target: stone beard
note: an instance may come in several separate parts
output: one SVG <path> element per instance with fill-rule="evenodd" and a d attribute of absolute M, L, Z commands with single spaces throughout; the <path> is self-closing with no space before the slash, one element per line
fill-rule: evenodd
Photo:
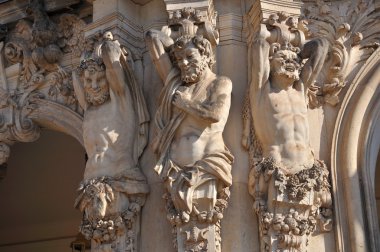
<path fill-rule="evenodd" d="M 204 43 L 203 38 L 199 37 L 184 36 L 180 38 L 173 44 L 171 52 L 172 60 L 178 67 L 181 71 L 181 79 L 184 83 L 189 84 L 194 84 L 200 81 L 207 67 L 211 68 L 210 67 L 213 63 L 212 54 L 211 56 L 209 52 L 213 49 L 205 47 L 211 46 L 207 43 Z"/>
<path fill-rule="evenodd" d="M 329 47 L 326 39 L 320 39 L 312 40 L 303 45 L 297 44 L 293 45 L 288 41 L 271 41 L 265 36 L 272 31 L 265 30 L 254 39 L 251 47 L 252 63 L 251 81 L 249 90 L 250 118 L 245 121 L 243 144 L 250 151 L 250 163 L 252 168 L 249 177 L 249 192 L 255 198 L 254 207 L 259 219 L 260 245 L 260 252 L 275 251 L 307 251 L 308 240 L 318 226 L 323 232 L 331 230 L 332 206 L 328 170 L 324 162 L 315 158 L 310 144 L 307 93 L 308 89 L 316 80 L 324 65 Z M 272 25 L 282 32 L 288 31 L 289 27 L 276 21 Z M 248 135 L 252 135 L 250 141 L 246 141 Z M 288 21 L 294 26 L 293 20 Z"/>
<path fill-rule="evenodd" d="M 109 100 L 110 96 L 109 85 L 107 79 L 106 80 L 105 68 L 104 64 L 93 60 L 90 60 L 82 63 L 81 68 L 83 72 L 84 80 L 84 91 L 86 100 L 89 104 L 94 106 L 98 106 L 104 103 Z"/>
<path fill-rule="evenodd" d="M 214 62 L 212 47 L 210 41 L 200 35 L 191 36 L 186 34 L 174 41 L 163 32 L 152 30 L 147 33 L 147 44 L 160 75 L 165 84 L 160 96 L 160 103 L 156 115 L 156 121 L 157 134 L 153 147 L 159 158 L 155 170 L 164 181 L 167 191 L 164 197 L 167 204 L 168 218 L 176 232 L 176 246 L 179 251 L 221 251 L 220 236 L 220 223 L 229 198 L 229 188 L 232 183 L 231 169 L 233 157 L 224 143 L 222 133 L 228 117 L 231 101 L 232 82 L 229 78 L 217 75 L 211 71 L 211 67 Z"/>
<path fill-rule="evenodd" d="M 275 53 L 270 61 L 270 69 L 271 69 L 270 73 L 271 77 L 275 75 L 292 80 L 293 81 L 299 81 L 300 59 L 298 56 L 295 52 L 290 50 L 284 49 L 285 50 L 280 50 Z"/>

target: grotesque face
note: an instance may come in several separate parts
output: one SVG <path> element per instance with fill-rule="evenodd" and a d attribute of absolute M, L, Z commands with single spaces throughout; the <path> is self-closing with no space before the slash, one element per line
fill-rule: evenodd
<path fill-rule="evenodd" d="M 105 70 L 100 68 L 93 65 L 89 65 L 84 72 L 84 87 L 86 99 L 89 104 L 96 106 L 101 105 L 109 99 L 109 88 L 107 80 L 105 74 Z"/>
<path fill-rule="evenodd" d="M 270 64 L 271 68 L 271 75 L 276 75 L 276 77 L 280 77 L 284 78 L 293 82 L 297 80 L 299 80 L 299 70 L 300 68 L 299 59 L 298 55 L 294 52 L 290 50 L 278 50 L 273 56 Z"/>
<path fill-rule="evenodd" d="M 191 41 L 182 49 L 174 52 L 174 54 L 177 64 L 181 71 L 181 79 L 186 83 L 194 83 L 199 82 L 204 71 L 208 67 L 207 62 L 207 58 L 205 55 L 201 55 L 198 48 L 197 49 Z"/>

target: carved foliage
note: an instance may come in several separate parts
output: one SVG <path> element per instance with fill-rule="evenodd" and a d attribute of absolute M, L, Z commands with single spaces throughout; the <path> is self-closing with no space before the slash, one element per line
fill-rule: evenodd
<path fill-rule="evenodd" d="M 327 232 L 332 230 L 332 205 L 329 180 L 328 175 L 329 173 L 324 163 L 317 160 L 312 168 L 303 170 L 295 174 L 285 174 L 280 166 L 275 163 L 272 158 L 268 158 L 256 163 L 250 174 L 249 182 L 256 181 L 255 184 L 249 184 L 250 192 L 254 197 L 254 209 L 258 215 L 260 236 L 262 238 L 261 251 L 272 251 L 276 248 L 280 251 L 287 251 L 287 249 L 295 249 L 295 251 L 305 251 L 308 237 L 317 230 L 320 232 Z M 275 237 L 277 242 L 272 241 Z M 269 202 L 273 199 L 273 203 Z"/>
<path fill-rule="evenodd" d="M 332 216 L 330 187 L 327 169 L 323 162 L 315 158 L 307 136 L 289 140 L 291 135 L 297 135 L 301 126 L 307 133 L 310 127 L 307 118 L 307 107 L 304 89 L 326 77 L 323 69 L 326 59 L 331 60 L 331 52 L 328 58 L 328 46 L 333 47 L 327 39 L 319 37 L 305 44 L 304 32 L 307 32 L 304 20 L 298 22 L 296 18 L 281 12 L 277 14 L 273 14 L 261 25 L 261 29 L 255 36 L 251 36 L 250 47 L 251 55 L 258 55 L 259 59 L 252 58 L 250 63 L 252 68 L 250 86 L 243 112 L 244 128 L 242 145 L 249 150 L 251 171 L 249 177 L 249 192 L 254 198 L 254 209 L 258 215 L 260 236 L 260 251 L 307 251 L 308 238 L 317 231 L 331 231 Z M 277 108 L 285 105 L 298 111 L 294 112 Z M 292 118 L 292 122 L 295 127 L 287 127 L 288 118 Z M 297 143 L 297 148 L 292 148 L 294 139 Z M 296 109 L 302 104 L 304 108 L 302 111 Z M 296 118 L 302 116 L 302 121 Z M 316 224 L 321 224 L 318 230 Z M 266 112 L 270 115 L 263 116 Z M 300 101 L 295 105 L 296 100 Z M 328 89 L 327 85 L 323 88 Z M 271 128 L 270 124 L 275 125 Z M 339 75 L 330 75 L 335 77 Z"/>
<path fill-rule="evenodd" d="M 335 2 L 326 2 L 322 0 L 313 3 L 306 3 L 303 10 L 304 14 L 302 21 L 305 25 L 306 36 L 309 38 L 318 37 L 326 37 L 329 41 L 331 45 L 330 59 L 327 63 L 323 74 L 319 79 L 317 84 L 312 86 L 309 90 L 310 106 L 313 108 L 325 103 L 335 106 L 339 101 L 339 94 L 347 82 L 349 84 L 354 77 L 353 73 L 366 61 L 379 45 L 380 35 L 380 27 L 377 21 L 380 17 L 380 13 L 374 9 L 374 2 L 370 0 L 343 1 Z"/>
<path fill-rule="evenodd" d="M 27 9 L 27 14 L 31 16 L 33 21 L 19 20 L 14 29 L 7 34 L 5 45 L 1 44 L 0 70 L 2 77 L 2 86 L 0 91 L 2 98 L 1 120 L 0 121 L 1 141 L 10 144 L 16 141 L 28 142 L 36 140 L 39 136 L 39 127 L 28 117 L 38 106 L 35 100 L 44 99 L 61 104 L 80 114 L 82 112 L 78 105 L 73 89 L 71 75 L 59 65 L 64 53 L 72 51 L 76 56 L 81 49 L 84 36 L 82 29 L 85 23 L 76 16 L 65 14 L 58 17 L 59 23 L 54 22 L 47 14 L 44 8 L 43 1 L 31 1 Z M 21 69 L 18 75 L 19 81 L 6 80 L 7 70 L 17 68 Z"/>

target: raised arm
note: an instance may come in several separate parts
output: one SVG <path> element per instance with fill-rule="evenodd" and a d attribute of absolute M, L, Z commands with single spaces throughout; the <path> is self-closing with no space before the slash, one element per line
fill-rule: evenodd
<path fill-rule="evenodd" d="M 120 61 L 122 53 L 122 50 L 119 43 L 117 41 L 113 41 L 109 40 L 104 42 L 101 48 L 101 53 L 103 61 L 106 67 L 106 74 L 108 82 L 109 82 L 110 88 L 113 92 L 119 96 L 123 96 L 125 93 L 126 84 L 125 75 L 123 68 Z"/>
<path fill-rule="evenodd" d="M 271 33 L 266 29 L 265 25 L 261 25 L 261 29 L 257 36 L 255 37 L 248 50 L 249 63 L 250 79 L 248 91 L 248 96 L 245 100 L 244 108 L 245 112 L 243 119 L 243 124 L 242 145 L 245 149 L 249 149 L 250 139 L 251 119 L 253 107 L 254 102 L 260 94 L 264 86 L 268 84 L 270 69 L 269 57 L 270 45 L 268 41 L 271 39 Z"/>
<path fill-rule="evenodd" d="M 251 62 L 251 80 L 249 88 L 250 99 L 254 99 L 259 91 L 267 84 L 269 77 L 270 70 L 269 57 L 269 52 L 270 46 L 266 39 L 259 36 L 253 43 L 250 52 L 250 57 L 252 57 Z"/>
<path fill-rule="evenodd" d="M 172 39 L 164 33 L 160 31 L 154 30 L 149 30 L 146 34 L 145 38 L 147 46 L 158 73 L 165 84 L 166 78 L 173 67 L 173 65 L 167 52 L 168 48 L 174 43 Z"/>
<path fill-rule="evenodd" d="M 300 57 L 303 59 L 308 59 L 301 71 L 301 75 L 300 76 L 302 81 L 304 85 L 305 91 L 306 93 L 307 88 L 314 82 L 321 71 L 325 62 L 329 48 L 329 44 L 326 38 L 319 38 L 310 41 L 306 43 L 300 53 Z"/>
<path fill-rule="evenodd" d="M 74 91 L 80 106 L 85 110 L 87 109 L 88 105 L 87 100 L 86 102 L 85 95 L 83 85 L 83 83 L 81 82 L 77 72 L 75 70 L 73 71 L 72 72 L 73 83 Z"/>

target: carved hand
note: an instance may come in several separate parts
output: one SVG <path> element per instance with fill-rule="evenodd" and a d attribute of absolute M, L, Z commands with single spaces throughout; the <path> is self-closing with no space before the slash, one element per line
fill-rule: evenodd
<path fill-rule="evenodd" d="M 181 109 L 186 109 L 184 108 L 188 107 L 191 102 L 191 95 L 189 93 L 183 92 L 177 90 L 175 93 L 174 99 L 173 100 L 173 104 L 177 107 Z"/>

